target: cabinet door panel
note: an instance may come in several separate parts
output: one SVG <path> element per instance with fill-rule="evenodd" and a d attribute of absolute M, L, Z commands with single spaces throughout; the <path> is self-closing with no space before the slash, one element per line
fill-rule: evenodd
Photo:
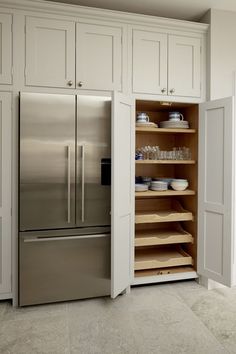
<path fill-rule="evenodd" d="M 53 87 L 75 87 L 75 23 L 67 21 L 41 18 L 26 17 L 26 85 Z M 73 82 L 69 86 L 69 81 Z"/>
<path fill-rule="evenodd" d="M 233 111 L 233 100 L 232 97 L 205 103 L 200 106 L 199 137 L 200 137 L 199 146 L 199 209 L 198 232 L 199 236 L 198 243 L 198 273 L 218 282 L 228 286 L 232 286 L 233 260 L 233 241 L 234 233 L 233 229 L 234 217 L 233 173 L 234 159 L 234 134 Z"/>
<path fill-rule="evenodd" d="M 0 294 L 3 298 L 5 294 L 9 294 L 11 291 L 11 94 L 0 92 L 0 163 L 0 246 Z"/>
<path fill-rule="evenodd" d="M 122 54 L 122 47 L 121 43 L 122 37 L 122 32 L 121 28 L 90 24 L 82 23 L 77 23 L 77 43 L 76 68 L 77 72 L 76 76 L 77 80 L 77 87 L 80 87 L 78 82 L 82 82 L 81 89 L 112 90 L 121 90 L 121 82 L 122 62 L 121 58 Z"/>
<path fill-rule="evenodd" d="M 135 174 L 134 161 L 134 124 L 135 120 L 134 109 L 134 103 L 132 99 L 129 99 L 119 94 L 115 94 L 113 104 L 112 127 L 112 221 L 111 244 L 111 296 L 114 298 L 127 288 L 131 282 L 131 276 L 130 265 L 132 261 L 131 256 L 132 242 L 134 231 L 134 183 L 133 183 Z"/>
<path fill-rule="evenodd" d="M 165 34 L 145 31 L 135 30 L 133 32 L 133 92 L 139 93 L 160 94 L 162 89 L 167 89 L 167 35 Z"/>
<path fill-rule="evenodd" d="M 168 93 L 177 96 L 181 96 L 200 97 L 201 95 L 201 39 L 181 36 L 170 35 L 168 42 Z M 171 91 L 174 89 L 174 92 Z"/>
<path fill-rule="evenodd" d="M 12 28 L 11 30 L 12 22 L 12 15 L 8 14 L 0 14 L 0 84 L 11 84 L 12 82 L 12 72 L 11 74 L 12 66 Z"/>

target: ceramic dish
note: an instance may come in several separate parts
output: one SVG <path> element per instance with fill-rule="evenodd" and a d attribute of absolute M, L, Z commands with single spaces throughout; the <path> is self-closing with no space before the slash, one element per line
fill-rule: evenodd
<path fill-rule="evenodd" d="M 175 180 L 177 179 L 173 180 L 171 183 L 171 187 L 175 190 L 178 191 L 182 191 L 186 189 L 188 186 L 188 181 L 186 180 Z"/>
<path fill-rule="evenodd" d="M 135 184 L 135 191 L 138 192 L 143 192 L 148 190 L 148 185 L 146 184 Z"/>
<path fill-rule="evenodd" d="M 140 122 L 136 122 L 136 127 L 153 127 L 157 128 L 159 126 L 155 123 L 151 122 L 146 122 L 142 123 Z"/>

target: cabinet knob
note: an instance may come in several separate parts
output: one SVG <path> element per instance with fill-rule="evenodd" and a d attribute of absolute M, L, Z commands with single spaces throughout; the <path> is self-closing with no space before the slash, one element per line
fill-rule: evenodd
<path fill-rule="evenodd" d="M 83 82 L 81 81 L 79 81 L 78 84 L 79 87 L 82 87 L 83 86 Z"/>
<path fill-rule="evenodd" d="M 173 94 L 175 91 L 175 89 L 173 88 L 171 89 L 170 90 L 170 94 Z"/>
<path fill-rule="evenodd" d="M 71 80 L 69 81 L 68 82 L 68 86 L 72 87 L 71 86 L 73 85 L 73 81 Z"/>
<path fill-rule="evenodd" d="M 166 88 L 162 88 L 161 91 L 161 93 L 165 93 L 166 92 Z"/>

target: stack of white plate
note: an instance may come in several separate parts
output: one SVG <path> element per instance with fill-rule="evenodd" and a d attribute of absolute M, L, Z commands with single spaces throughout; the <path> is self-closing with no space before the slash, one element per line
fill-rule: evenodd
<path fill-rule="evenodd" d="M 188 122 L 183 120 L 184 121 L 164 121 L 160 122 L 160 128 L 166 128 L 168 129 L 173 128 L 171 129 L 178 128 L 187 129 L 189 128 L 189 124 Z"/>
<path fill-rule="evenodd" d="M 168 183 L 163 181 L 152 181 L 150 187 L 151 190 L 156 191 L 164 191 L 168 189 Z"/>
<path fill-rule="evenodd" d="M 156 128 L 159 126 L 155 123 L 151 122 L 143 122 L 145 123 L 140 122 L 136 122 L 136 127 L 147 127 L 152 128 Z"/>
<path fill-rule="evenodd" d="M 146 184 L 135 184 L 135 191 L 138 192 L 143 192 L 148 190 L 148 185 Z"/>

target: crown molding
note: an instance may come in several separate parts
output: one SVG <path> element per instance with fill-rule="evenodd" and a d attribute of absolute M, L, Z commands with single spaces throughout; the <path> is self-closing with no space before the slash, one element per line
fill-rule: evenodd
<path fill-rule="evenodd" d="M 128 24 L 155 26 L 176 30 L 182 30 L 191 31 L 197 33 L 205 33 L 207 30 L 209 25 L 201 23 L 166 18 L 153 16 L 130 13 L 126 12 L 95 8 L 77 5 L 65 4 L 42 0 L 0 0 L 0 7 L 4 8 L 21 10 L 28 11 L 40 11 L 40 12 L 56 14 L 66 16 L 83 16 L 91 18 L 110 21 L 112 20 Z"/>

